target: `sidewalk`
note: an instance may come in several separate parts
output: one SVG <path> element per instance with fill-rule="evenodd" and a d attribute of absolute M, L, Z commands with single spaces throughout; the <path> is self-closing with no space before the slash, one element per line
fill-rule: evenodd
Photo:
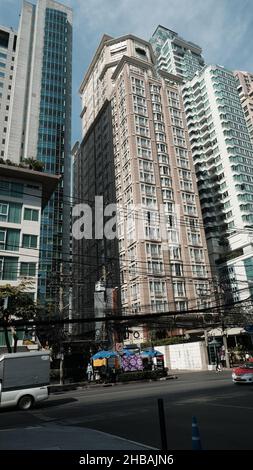
<path fill-rule="evenodd" d="M 155 380 L 150 379 L 148 380 L 138 380 L 125 382 L 107 383 L 103 383 L 99 384 L 95 383 L 88 383 L 87 381 L 83 382 L 70 383 L 62 384 L 53 384 L 49 385 L 48 389 L 50 394 L 62 391 L 75 390 L 79 388 L 96 388 L 121 386 L 130 384 L 145 383 L 164 381 L 165 381 L 178 378 L 176 374 L 170 374 L 169 376 L 160 378 L 161 379 Z"/>
<path fill-rule="evenodd" d="M 136 442 L 89 428 L 78 427 L 47 423 L 46 425 L 23 428 L 5 429 L 0 432 L 0 450 L 83 450 L 81 451 L 90 450 L 155 450 L 153 448 L 141 443 Z"/>

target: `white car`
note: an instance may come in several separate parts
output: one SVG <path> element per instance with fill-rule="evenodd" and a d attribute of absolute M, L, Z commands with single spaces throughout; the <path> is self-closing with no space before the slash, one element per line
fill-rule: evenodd
<path fill-rule="evenodd" d="M 233 369 L 232 374 L 232 379 L 234 383 L 253 383 L 253 361 L 251 362 L 247 362 L 242 365 L 238 367 Z"/>

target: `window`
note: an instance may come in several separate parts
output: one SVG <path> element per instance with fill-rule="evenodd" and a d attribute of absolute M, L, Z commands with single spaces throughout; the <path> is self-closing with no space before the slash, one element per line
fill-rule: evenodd
<path fill-rule="evenodd" d="M 5 250 L 14 251 L 18 251 L 19 249 L 19 236 L 20 232 L 19 230 L 11 229 L 6 229 L 0 228 L 0 249 Z"/>
<path fill-rule="evenodd" d="M 22 245 L 23 248 L 37 248 L 37 236 L 33 235 L 24 234 L 23 236 Z"/>
<path fill-rule="evenodd" d="M 22 206 L 21 204 L 11 203 L 0 202 L 0 221 L 2 221 L 14 223 L 20 223 L 21 221 L 21 212 Z"/>
<path fill-rule="evenodd" d="M 18 259 L 18 258 L 1 257 L 0 260 L 0 280 L 17 280 Z"/>
<path fill-rule="evenodd" d="M 22 205 L 17 203 L 9 203 L 9 207 L 8 222 L 17 223 L 21 223 L 21 217 Z"/>
<path fill-rule="evenodd" d="M 24 185 L 20 183 L 11 183 L 5 180 L 1 180 L 0 183 L 0 194 L 5 196 L 18 197 L 20 197 L 19 198 L 23 196 L 24 189 Z"/>
<path fill-rule="evenodd" d="M 179 247 L 170 247 L 170 255 L 171 259 L 181 259 L 181 248 Z"/>
<path fill-rule="evenodd" d="M 0 249 L 3 250 L 5 249 L 6 234 L 6 230 L 1 230 L 0 228 Z"/>
<path fill-rule="evenodd" d="M 178 263 L 174 263 L 170 266 L 172 266 L 172 272 L 174 276 L 178 276 L 179 277 L 183 275 L 183 272 L 182 265 Z"/>
<path fill-rule="evenodd" d="M 20 269 L 20 276 L 26 276 L 24 277 L 33 276 L 33 278 L 36 274 L 36 263 L 31 263 L 21 262 Z"/>
<path fill-rule="evenodd" d="M 163 312 L 168 310 L 168 305 L 167 301 L 161 300 L 151 300 L 152 311 L 155 312 Z"/>
<path fill-rule="evenodd" d="M 2 203 L 0 201 L 0 221 L 7 221 L 8 219 L 8 204 Z"/>
<path fill-rule="evenodd" d="M 201 265 L 192 265 L 192 271 L 194 276 L 199 277 L 205 277 L 206 275 L 206 270 L 205 266 Z"/>
<path fill-rule="evenodd" d="M 165 282 L 155 281 L 150 281 L 149 285 L 150 289 L 150 293 L 152 294 L 159 295 L 165 294 Z"/>
<path fill-rule="evenodd" d="M 146 246 L 146 250 L 147 254 L 153 256 L 151 257 L 156 257 L 161 256 L 161 245 L 159 244 L 151 244 L 147 243 Z"/>
<path fill-rule="evenodd" d="M 160 274 L 164 271 L 163 264 L 162 262 L 158 261 L 148 261 L 148 272 L 154 274 Z"/>
<path fill-rule="evenodd" d="M 174 296 L 176 297 L 181 296 L 185 296 L 185 284 L 182 282 L 177 282 L 173 283 Z"/>
<path fill-rule="evenodd" d="M 24 220 L 37 221 L 38 221 L 39 215 L 39 211 L 35 209 L 33 209 L 25 208 L 24 213 Z"/>
<path fill-rule="evenodd" d="M 20 235 L 20 231 L 18 230 L 12 229 L 8 229 L 7 232 L 6 242 L 6 246 L 5 249 L 11 251 L 19 251 Z"/>
<path fill-rule="evenodd" d="M 187 302 L 185 301 L 178 301 L 176 302 L 175 303 L 177 312 L 178 311 L 182 311 L 187 310 Z"/>
<path fill-rule="evenodd" d="M 142 56 L 146 56 L 146 51 L 143 49 L 139 47 L 136 47 L 135 50 L 136 51 L 138 55 Z"/>

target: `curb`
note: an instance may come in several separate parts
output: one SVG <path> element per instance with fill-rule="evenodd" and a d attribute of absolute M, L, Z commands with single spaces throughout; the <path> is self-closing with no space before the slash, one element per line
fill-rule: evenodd
<path fill-rule="evenodd" d="M 179 378 L 175 375 L 170 375 L 170 376 L 159 378 L 161 379 L 155 380 L 150 379 L 148 380 L 141 380 L 112 383 L 104 384 L 89 384 L 86 382 L 81 382 L 69 384 L 64 384 L 62 385 L 58 384 L 54 385 L 50 385 L 48 386 L 49 394 L 51 394 L 63 391 L 68 391 L 80 389 L 84 389 L 103 388 L 113 387 L 127 384 L 146 383 L 154 382 L 165 381 Z"/>

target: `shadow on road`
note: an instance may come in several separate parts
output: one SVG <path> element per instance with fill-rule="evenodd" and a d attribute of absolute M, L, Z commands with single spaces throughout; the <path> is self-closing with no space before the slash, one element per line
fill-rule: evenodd
<path fill-rule="evenodd" d="M 62 399 L 47 401 L 40 403 L 37 404 L 32 408 L 29 411 L 44 409 L 48 409 L 47 408 L 60 406 L 78 401 L 77 399 L 73 398 L 62 398 Z M 9 412 L 15 413 L 19 412 L 20 414 L 23 413 L 27 413 L 27 411 L 18 410 L 16 407 L 10 407 L 6 408 L 0 409 L 0 414 L 11 413 Z"/>
<path fill-rule="evenodd" d="M 41 409 L 60 406 L 71 403 L 77 402 L 78 400 L 79 399 L 68 397 L 70 398 L 65 398 L 54 400 L 46 401 L 40 404 L 38 404 L 36 405 L 36 409 Z"/>

